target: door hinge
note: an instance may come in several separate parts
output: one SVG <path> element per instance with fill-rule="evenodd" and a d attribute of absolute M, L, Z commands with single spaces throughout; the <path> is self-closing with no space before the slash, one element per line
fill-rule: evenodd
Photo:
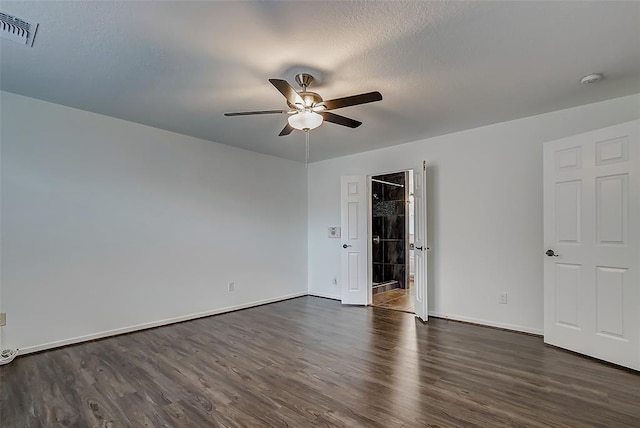
<path fill-rule="evenodd" d="M 423 161 L 423 171 L 426 171 L 426 161 Z"/>

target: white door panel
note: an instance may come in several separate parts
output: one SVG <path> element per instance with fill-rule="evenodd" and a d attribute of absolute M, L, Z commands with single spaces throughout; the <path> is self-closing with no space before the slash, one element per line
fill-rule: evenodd
<path fill-rule="evenodd" d="M 341 223 L 342 231 L 341 254 L 341 295 L 343 304 L 360 305 L 367 305 L 368 293 L 368 260 L 368 256 L 367 189 L 366 176 L 342 176 L 341 181 Z"/>
<path fill-rule="evenodd" d="M 427 269 L 427 224 L 426 163 L 423 163 L 423 167 L 415 171 L 414 182 L 414 208 L 415 212 L 414 217 L 415 224 L 414 247 L 414 261 L 415 265 L 414 284 L 414 310 L 417 317 L 424 321 L 428 321 L 428 303 L 427 298 L 428 294 Z"/>
<path fill-rule="evenodd" d="M 545 342 L 628 367 L 640 369 L 640 276 L 638 272 L 640 261 L 640 172 L 639 136 L 640 120 L 547 143 L 544 147 L 544 234 L 545 250 L 551 250 L 556 254 L 544 256 L 544 326 Z"/>

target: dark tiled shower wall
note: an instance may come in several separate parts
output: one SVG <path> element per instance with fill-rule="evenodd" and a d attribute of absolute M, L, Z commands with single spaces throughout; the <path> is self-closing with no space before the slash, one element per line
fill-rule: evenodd
<path fill-rule="evenodd" d="M 372 187 L 372 235 L 380 237 L 380 243 L 372 243 L 373 273 L 373 283 L 380 283 L 391 281 L 397 281 L 399 288 L 406 288 L 406 273 L 407 267 L 405 218 L 406 214 L 405 188 L 373 182 Z M 405 185 L 405 172 L 373 177 L 379 180 Z"/>

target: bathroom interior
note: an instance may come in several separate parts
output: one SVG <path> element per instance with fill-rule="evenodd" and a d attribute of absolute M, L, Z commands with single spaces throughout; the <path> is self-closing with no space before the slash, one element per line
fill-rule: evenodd
<path fill-rule="evenodd" d="M 372 251 L 372 305 L 380 307 L 414 313 L 413 284 L 414 267 L 413 258 L 414 231 L 413 175 L 412 171 L 408 170 L 371 177 Z"/>

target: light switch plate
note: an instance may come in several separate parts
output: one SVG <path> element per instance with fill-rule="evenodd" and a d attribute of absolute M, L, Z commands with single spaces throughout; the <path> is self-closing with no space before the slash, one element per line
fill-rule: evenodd
<path fill-rule="evenodd" d="M 6 313 L 0 313 L 0 326 L 5 326 L 6 324 Z"/>
<path fill-rule="evenodd" d="M 339 227 L 329 227 L 328 230 L 328 237 L 331 238 L 340 238 L 341 236 L 341 228 Z"/>

